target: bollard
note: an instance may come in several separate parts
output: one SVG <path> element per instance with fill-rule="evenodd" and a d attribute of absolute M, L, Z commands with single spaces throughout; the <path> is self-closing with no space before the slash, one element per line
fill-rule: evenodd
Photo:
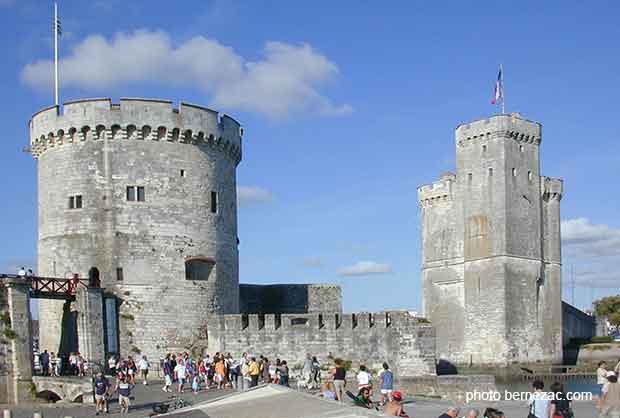
<path fill-rule="evenodd" d="M 6 408 L 3 412 L 3 418 L 12 418 L 12 415 L 11 410 L 6 410 Z"/>

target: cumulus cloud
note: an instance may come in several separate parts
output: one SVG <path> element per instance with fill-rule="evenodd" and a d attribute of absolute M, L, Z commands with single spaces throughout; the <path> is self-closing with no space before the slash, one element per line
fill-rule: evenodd
<path fill-rule="evenodd" d="M 588 218 L 577 218 L 562 221 L 561 225 L 562 237 L 562 243 L 566 249 L 582 256 L 616 256 L 620 255 L 620 229 L 616 229 L 604 224 L 593 224 Z"/>
<path fill-rule="evenodd" d="M 281 42 L 266 42 L 262 59 L 254 61 L 245 59 L 230 48 L 213 39 L 197 36 L 179 45 L 174 45 L 169 35 L 162 31 L 137 30 L 129 33 L 117 33 L 111 40 L 99 35 L 91 35 L 75 45 L 67 56 L 59 62 L 63 86 L 76 87 L 99 92 L 133 83 L 147 83 L 157 85 L 174 85 L 196 87 L 212 97 L 212 106 L 250 111 L 263 114 L 273 118 L 282 118 L 290 114 L 304 111 L 333 116 L 349 115 L 353 109 L 348 104 L 336 105 L 319 91 L 319 87 L 338 76 L 338 67 L 326 57 L 307 44 L 294 45 Z M 27 85 L 40 89 L 49 89 L 52 84 L 51 60 L 41 60 L 25 65 L 20 76 Z"/>
<path fill-rule="evenodd" d="M 254 204 L 265 203 L 270 201 L 274 198 L 271 193 L 263 188 L 250 186 L 237 186 L 237 196 L 239 207 L 248 206 Z"/>
<path fill-rule="evenodd" d="M 350 266 L 344 267 L 339 269 L 338 273 L 343 276 L 363 276 L 367 275 L 388 274 L 393 272 L 391 265 L 387 264 L 379 263 L 372 261 L 360 261 Z"/>

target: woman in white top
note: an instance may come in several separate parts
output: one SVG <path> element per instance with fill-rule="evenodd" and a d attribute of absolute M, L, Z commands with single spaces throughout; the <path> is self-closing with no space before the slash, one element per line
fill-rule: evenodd
<path fill-rule="evenodd" d="M 360 370 L 358 374 L 357 375 L 358 385 L 358 389 L 362 389 L 366 387 L 370 387 L 372 386 L 371 381 L 371 377 L 369 373 L 367 372 L 366 367 L 365 365 L 360 365 Z"/>
<path fill-rule="evenodd" d="M 607 377 L 607 366 L 605 361 L 600 361 L 598 365 L 597 374 L 597 384 L 599 387 L 599 394 L 603 395 L 602 394 L 602 389 L 604 385 L 608 382 Z"/>
<path fill-rule="evenodd" d="M 603 388 L 603 392 L 601 398 L 599 399 L 598 406 L 601 418 L 605 417 L 614 418 L 620 416 L 620 384 L 614 372 L 608 372 L 608 383 Z"/>
<path fill-rule="evenodd" d="M 150 365 L 147 359 L 147 355 L 143 355 L 139 362 L 138 361 L 138 366 L 139 370 L 140 370 L 144 385 L 147 385 L 148 383 L 147 379 Z"/>

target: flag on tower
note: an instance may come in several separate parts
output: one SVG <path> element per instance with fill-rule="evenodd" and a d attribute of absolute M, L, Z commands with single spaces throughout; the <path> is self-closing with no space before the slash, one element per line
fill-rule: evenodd
<path fill-rule="evenodd" d="M 500 64 L 500 67 L 496 83 L 495 84 L 495 88 L 494 97 L 491 102 L 491 103 L 495 105 L 500 103 L 500 101 L 503 102 L 503 74 L 502 67 Z"/>

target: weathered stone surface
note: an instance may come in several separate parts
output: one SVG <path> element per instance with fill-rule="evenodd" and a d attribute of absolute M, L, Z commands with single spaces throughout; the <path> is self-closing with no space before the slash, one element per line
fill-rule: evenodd
<path fill-rule="evenodd" d="M 103 287 L 120 299 L 120 345 L 122 353 L 143 352 L 156 359 L 162 351 L 184 349 L 209 313 L 237 313 L 239 308 L 236 191 L 236 167 L 241 158 L 241 128 L 237 122 L 212 110 L 181 103 L 177 111 L 168 100 L 121 99 L 120 104 L 112 104 L 109 99 L 94 99 L 65 103 L 63 115 L 54 106 L 35 114 L 30 122 L 32 154 L 38 159 L 39 216 L 38 273 L 43 276 L 66 277 L 76 273 L 85 278 L 94 266 L 98 269 Z M 63 301 L 42 300 L 40 306 L 41 323 L 40 348 L 58 352 Z M 186 280 L 185 260 L 193 255 L 211 259 L 216 263 L 206 280 Z M 145 201 L 127 201 L 127 186 L 144 187 Z M 82 196 L 82 209 L 69 209 L 70 196 Z M 217 192 L 217 212 L 211 212 L 212 192 Z"/>
<path fill-rule="evenodd" d="M 444 174 L 435 184 L 422 186 L 417 191 L 422 210 L 422 264 L 424 312 L 437 328 L 437 354 L 439 358 L 458 363 L 479 364 L 507 364 L 513 362 L 557 362 L 562 360 L 560 217 L 559 212 L 563 181 L 540 176 L 539 156 L 542 128 L 540 124 L 526 120 L 518 114 L 500 115 L 459 126 L 456 130 L 456 150 L 457 174 Z"/>
<path fill-rule="evenodd" d="M 396 374 L 403 376 L 435 375 L 435 328 L 429 324 L 421 322 L 406 312 L 381 312 L 375 313 L 341 314 L 329 313 L 322 314 L 244 315 L 220 315 L 209 319 L 208 337 L 209 341 L 209 351 L 229 352 L 239 357 L 244 351 L 256 356 L 263 354 L 272 359 L 279 358 L 287 361 L 290 366 L 302 363 L 307 353 L 318 356 L 320 362 L 325 362 L 329 356 L 364 364 L 373 369 L 380 370 L 382 362 L 387 361 Z"/>
<path fill-rule="evenodd" d="M 93 368 L 96 364 L 105 369 L 106 365 L 104 335 L 103 300 L 103 289 L 97 288 L 89 288 L 79 287 L 76 293 L 76 298 L 78 314 L 78 337 L 79 351 L 90 364 Z"/>

